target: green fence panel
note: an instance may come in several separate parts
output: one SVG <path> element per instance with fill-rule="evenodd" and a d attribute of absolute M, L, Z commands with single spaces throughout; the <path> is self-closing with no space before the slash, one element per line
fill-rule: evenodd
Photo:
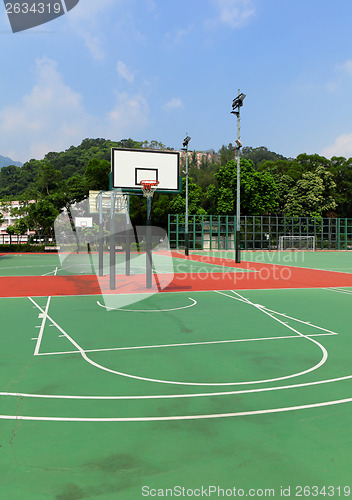
<path fill-rule="evenodd" d="M 241 216 L 240 225 L 241 248 L 247 250 L 278 250 L 281 236 L 314 236 L 316 250 L 352 250 L 352 218 L 343 219 L 333 218 L 256 216 Z M 189 224 L 189 238 L 192 249 L 206 249 L 211 250 L 224 249 L 231 250 L 235 249 L 236 217 L 226 215 L 192 215 L 191 224 Z M 185 221 L 184 216 L 179 214 L 168 214 L 168 234 L 171 248 L 178 249 L 184 249 Z"/>

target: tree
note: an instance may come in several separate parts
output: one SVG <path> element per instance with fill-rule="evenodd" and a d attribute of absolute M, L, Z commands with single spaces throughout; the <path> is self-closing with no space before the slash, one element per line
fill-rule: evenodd
<path fill-rule="evenodd" d="M 138 148 L 143 147 L 141 148 L 152 150 L 171 150 L 173 149 L 166 146 L 166 145 L 161 142 L 155 141 L 157 140 L 153 140 L 149 142 L 147 141 L 142 142 L 144 143 L 137 143 L 138 145 L 132 147 L 136 147 Z"/>
<path fill-rule="evenodd" d="M 339 217 L 352 217 L 352 206 L 351 202 L 352 198 L 352 158 L 347 159 L 343 157 L 333 157 L 331 160 L 331 171 L 334 177 L 333 177 L 336 184 L 335 193 L 335 198 L 337 205 L 336 210 Z"/>
<path fill-rule="evenodd" d="M 89 160 L 85 173 L 86 178 L 89 189 L 94 190 L 105 190 L 105 191 L 109 189 L 109 176 L 111 169 L 110 163 L 105 160 L 99 160 L 96 158 L 92 158 L 94 159 Z"/>
<path fill-rule="evenodd" d="M 209 184 L 209 185 L 206 190 L 205 195 L 204 208 L 208 214 L 216 214 L 217 212 L 217 207 L 218 187 L 214 184 Z"/>
<path fill-rule="evenodd" d="M 55 219 L 59 215 L 59 211 L 50 201 L 46 199 L 42 199 L 36 203 L 30 204 L 28 212 L 28 221 L 29 227 L 33 228 L 37 231 L 49 236 L 53 236 L 53 228 Z"/>
<path fill-rule="evenodd" d="M 60 180 L 62 179 L 62 175 L 61 171 L 55 169 L 49 164 L 42 164 L 40 165 L 36 183 L 38 188 L 38 191 L 43 194 L 50 195 L 51 191 L 56 189 Z"/>
<path fill-rule="evenodd" d="M 253 161 L 255 168 L 260 164 L 265 161 L 288 160 L 285 157 L 269 150 L 263 146 L 255 148 L 246 146 L 242 150 L 242 157 Z"/>
<path fill-rule="evenodd" d="M 5 222 L 5 218 L 3 214 L 3 210 L 5 212 L 7 212 L 6 203 L 5 205 L 2 201 L 0 204 L 0 226 Z"/>
<path fill-rule="evenodd" d="M 295 181 L 299 180 L 304 172 L 304 167 L 301 163 L 294 159 L 292 160 L 287 160 L 267 161 L 261 162 L 258 168 L 259 172 L 267 171 L 273 175 L 277 180 L 277 176 L 281 176 L 285 175 L 291 177 Z"/>
<path fill-rule="evenodd" d="M 88 196 L 89 191 L 87 178 L 77 174 L 76 174 L 71 177 L 65 181 L 64 185 L 63 190 L 67 198 L 66 203 L 73 204 L 81 201 Z"/>
<path fill-rule="evenodd" d="M 27 219 L 26 217 L 24 218 L 17 219 L 13 225 L 15 232 L 15 234 L 19 235 L 23 235 L 27 233 L 28 227 Z"/>
<path fill-rule="evenodd" d="M 241 215 L 259 215 L 275 213 L 278 206 L 277 198 L 278 196 L 278 190 L 273 177 L 269 172 L 260 172 L 255 170 L 253 162 L 242 157 L 240 167 L 241 165 Z M 237 174 L 237 164 L 234 160 L 230 160 L 225 166 L 221 166 L 215 176 L 219 184 L 218 195 L 217 212 L 220 214 L 231 215 L 236 213 Z"/>
<path fill-rule="evenodd" d="M 189 177 L 188 182 L 188 213 L 191 215 L 205 215 L 206 211 L 202 208 L 203 194 L 201 187 L 197 185 L 191 177 Z M 170 204 L 170 213 L 177 214 L 185 214 L 186 204 L 186 180 L 184 177 L 182 180 L 182 190 L 181 194 L 176 195 L 172 200 Z"/>
<path fill-rule="evenodd" d="M 16 229 L 13 225 L 9 225 L 6 230 L 7 233 L 10 237 L 10 245 L 12 245 L 12 236 L 16 233 Z"/>
<path fill-rule="evenodd" d="M 219 155 L 220 165 L 224 166 L 230 161 L 234 159 L 235 153 L 235 149 L 231 142 L 228 146 L 223 145 L 218 152 Z"/>
<path fill-rule="evenodd" d="M 291 191 L 295 185 L 295 181 L 291 176 L 287 175 L 274 174 L 273 177 L 275 183 L 277 187 L 277 213 L 282 214 L 284 210 L 287 200 L 287 198 L 291 192 Z"/>
<path fill-rule="evenodd" d="M 327 170 L 322 166 L 318 166 L 313 173 L 311 170 L 303 174 L 302 177 L 291 190 L 287 197 L 287 200 L 284 209 L 285 215 L 292 216 L 323 216 L 330 210 L 336 209 L 336 202 L 333 196 L 333 191 L 336 185 L 333 179 L 333 174 Z"/>

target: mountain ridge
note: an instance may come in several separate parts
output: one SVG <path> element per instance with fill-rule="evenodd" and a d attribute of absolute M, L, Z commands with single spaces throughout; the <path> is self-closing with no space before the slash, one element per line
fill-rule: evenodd
<path fill-rule="evenodd" d="M 0 155 L 0 170 L 3 166 L 4 167 L 11 165 L 14 165 L 18 167 L 21 167 L 23 164 L 21 162 L 15 161 L 8 157 Z"/>

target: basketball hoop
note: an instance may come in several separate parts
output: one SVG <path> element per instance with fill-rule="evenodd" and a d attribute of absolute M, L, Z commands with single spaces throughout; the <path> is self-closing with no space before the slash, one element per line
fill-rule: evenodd
<path fill-rule="evenodd" d="M 147 198 L 151 198 L 153 195 L 159 183 L 159 181 L 155 180 L 143 180 L 141 181 L 140 182 L 141 187 L 142 185 L 143 196 Z"/>

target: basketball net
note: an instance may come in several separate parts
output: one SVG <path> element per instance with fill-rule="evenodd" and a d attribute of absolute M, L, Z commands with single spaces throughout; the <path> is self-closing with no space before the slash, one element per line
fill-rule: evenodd
<path fill-rule="evenodd" d="M 141 187 L 142 185 L 143 196 L 147 198 L 151 198 L 153 195 L 159 183 L 159 181 L 153 180 L 143 180 L 141 181 L 140 182 Z"/>

